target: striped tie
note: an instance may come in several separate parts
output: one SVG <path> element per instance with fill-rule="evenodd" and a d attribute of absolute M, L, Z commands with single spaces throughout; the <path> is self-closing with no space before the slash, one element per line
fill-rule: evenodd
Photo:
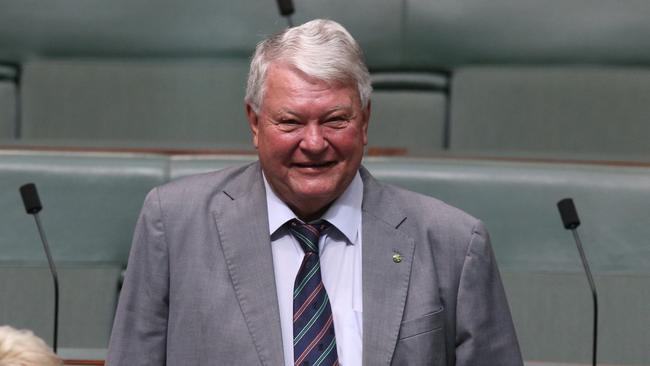
<path fill-rule="evenodd" d="M 293 327 L 294 365 L 300 366 L 339 365 L 338 360 L 332 313 L 328 297 L 322 281 L 318 251 L 319 247 L 319 239 L 321 232 L 331 225 L 326 220 L 310 224 L 304 224 L 295 219 L 290 222 L 289 229 L 300 244 L 305 253 L 304 259 L 296 277 L 294 285 L 293 302 L 294 315 L 293 320 Z"/>

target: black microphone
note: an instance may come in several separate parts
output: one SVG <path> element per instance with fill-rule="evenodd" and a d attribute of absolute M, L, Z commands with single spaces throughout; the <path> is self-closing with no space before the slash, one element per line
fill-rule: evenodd
<path fill-rule="evenodd" d="M 42 205 L 39 198 L 36 188 L 35 184 L 31 183 L 24 185 L 20 187 L 20 191 L 27 214 L 35 214 L 39 213 L 42 209 Z"/>
<path fill-rule="evenodd" d="M 592 293 L 594 310 L 593 329 L 592 360 L 592 365 L 596 366 L 597 354 L 597 342 L 598 320 L 598 301 L 596 287 L 583 248 L 581 241 L 576 229 L 581 224 L 574 204 L 572 198 L 566 198 L 559 201 L 557 204 L 558 209 L 565 228 L 572 231 L 581 259 Z"/>
<path fill-rule="evenodd" d="M 34 183 L 29 183 L 20 187 L 20 192 L 27 214 L 33 215 L 40 235 L 43 246 L 48 262 L 54 285 L 55 300 L 54 305 L 54 320 L 53 349 L 55 353 L 57 352 L 58 326 L 59 291 L 58 276 L 56 270 L 50 251 L 48 243 L 39 218 L 38 214 L 42 209 L 42 205 L 40 201 L 36 187 Z"/>
<path fill-rule="evenodd" d="M 557 203 L 558 208 L 565 228 L 570 230 L 575 229 L 580 225 L 580 221 L 576 210 L 573 202 L 571 198 L 565 198 Z"/>
<path fill-rule="evenodd" d="M 294 7 L 293 2 L 292 0 L 277 0 L 278 5 L 279 9 L 281 15 L 287 18 L 288 23 L 289 27 L 293 26 L 291 18 L 291 16 L 294 12 L 295 11 Z"/>

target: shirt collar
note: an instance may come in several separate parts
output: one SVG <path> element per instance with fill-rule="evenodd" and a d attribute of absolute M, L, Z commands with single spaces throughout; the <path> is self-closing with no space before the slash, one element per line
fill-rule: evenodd
<path fill-rule="evenodd" d="M 358 171 L 352 181 L 340 197 L 336 199 L 322 217 L 333 225 L 343 234 L 344 234 L 350 243 L 355 243 L 361 222 L 361 208 L 363 196 L 363 182 Z M 289 220 L 297 218 L 293 211 L 278 197 L 270 186 L 263 172 L 263 177 L 266 193 L 266 200 L 270 235 L 274 233 Z"/>

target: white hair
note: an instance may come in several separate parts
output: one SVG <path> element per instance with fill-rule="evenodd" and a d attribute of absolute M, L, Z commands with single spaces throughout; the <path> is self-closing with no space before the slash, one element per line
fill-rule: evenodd
<path fill-rule="evenodd" d="M 0 326 L 0 366 L 59 366 L 63 365 L 62 360 L 52 352 L 46 343 L 32 332 L 28 330 L 18 330 L 8 326 Z"/>
<path fill-rule="evenodd" d="M 250 104 L 255 112 L 259 112 L 264 95 L 266 74 L 270 64 L 274 62 L 281 62 L 296 68 L 308 76 L 327 82 L 356 83 L 362 107 L 367 106 L 372 90 L 369 72 L 363 58 L 363 54 L 357 42 L 343 26 L 333 20 L 316 19 L 299 26 L 287 29 L 259 43 L 252 58 L 249 73 L 246 91 L 245 102 Z"/>

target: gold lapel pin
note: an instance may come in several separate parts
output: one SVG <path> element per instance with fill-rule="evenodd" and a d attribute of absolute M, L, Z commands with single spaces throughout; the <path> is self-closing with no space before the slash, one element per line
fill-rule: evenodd
<path fill-rule="evenodd" d="M 394 263 L 401 263 L 403 259 L 402 255 L 400 253 L 396 252 L 395 251 L 392 257 Z"/>

